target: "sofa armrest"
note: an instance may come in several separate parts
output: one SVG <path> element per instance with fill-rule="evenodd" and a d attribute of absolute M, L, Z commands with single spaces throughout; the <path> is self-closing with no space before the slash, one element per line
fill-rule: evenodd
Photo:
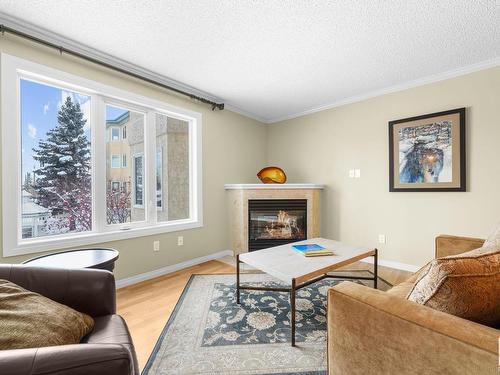
<path fill-rule="evenodd" d="M 455 236 L 449 235 L 438 235 L 435 239 L 435 257 L 438 258 L 453 255 L 457 255 L 469 251 L 482 247 L 485 240 L 477 238 Z"/>
<path fill-rule="evenodd" d="M 112 314 L 116 313 L 116 297 L 115 282 L 113 274 L 109 271 L 92 269 L 65 269 L 38 267 L 23 265 L 0 264 L 0 279 L 6 279 L 24 288 L 42 295 L 48 298 L 94 317 Z"/>
<path fill-rule="evenodd" d="M 432 375 L 455 374 L 497 374 L 498 360 L 498 341 L 500 337 L 500 331 L 429 308 L 390 294 L 354 283 L 344 282 L 330 289 L 328 293 L 328 366 L 330 375 L 351 374 L 424 374 Z"/>
<path fill-rule="evenodd" d="M 52 374 L 63 375 L 107 375 L 111 374 L 122 375 L 129 375 L 136 374 L 129 351 L 123 345 L 107 344 L 78 344 L 74 345 L 69 345 L 27 349 L 5 350 L 0 351 L 0 374 L 19 375 L 35 375 L 39 374 L 48 375 Z"/>

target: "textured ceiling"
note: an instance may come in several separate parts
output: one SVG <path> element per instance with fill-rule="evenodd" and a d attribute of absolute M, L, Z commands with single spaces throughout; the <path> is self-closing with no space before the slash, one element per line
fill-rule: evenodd
<path fill-rule="evenodd" d="M 493 0 L 416 0 L 404 1 L 360 0 L 318 1 L 286 0 L 222 1 L 190 0 L 160 1 L 132 0 L 0 0 L 0 11 L 57 33 L 91 47 L 217 96 L 230 105 L 270 122 L 371 92 L 500 57 L 500 2 Z"/>

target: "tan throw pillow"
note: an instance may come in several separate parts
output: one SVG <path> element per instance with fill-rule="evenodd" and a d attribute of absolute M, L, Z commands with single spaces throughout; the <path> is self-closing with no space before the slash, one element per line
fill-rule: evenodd
<path fill-rule="evenodd" d="M 9 281 L 0 279 L 0 350 L 43 347 L 49 346 L 73 344 L 79 343 L 83 337 L 92 330 L 94 323 L 93 319 L 88 315 L 81 313 L 38 294 L 27 290 Z"/>
<path fill-rule="evenodd" d="M 413 287 L 408 294 L 407 299 L 450 314 L 490 326 L 497 326 L 500 322 L 500 249 L 493 246 L 484 246 L 478 249 L 457 255 L 435 259 L 423 269 Z"/>

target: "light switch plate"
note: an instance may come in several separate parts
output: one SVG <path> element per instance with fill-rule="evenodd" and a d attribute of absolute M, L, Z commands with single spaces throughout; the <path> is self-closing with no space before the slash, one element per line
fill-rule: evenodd
<path fill-rule="evenodd" d="M 178 236 L 177 241 L 178 246 L 183 246 L 183 236 Z"/>
<path fill-rule="evenodd" d="M 355 171 L 354 169 L 350 169 L 349 172 L 349 178 L 354 178 L 355 176 Z"/>
<path fill-rule="evenodd" d="M 360 178 L 361 173 L 360 170 L 361 169 L 355 169 L 354 172 L 355 176 L 353 177 L 357 178 Z"/>
<path fill-rule="evenodd" d="M 379 234 L 378 237 L 378 242 L 381 244 L 385 244 L 386 242 L 386 236 L 383 234 Z"/>
<path fill-rule="evenodd" d="M 153 241 L 153 251 L 158 252 L 160 249 L 160 241 L 156 240 L 157 241 Z"/>

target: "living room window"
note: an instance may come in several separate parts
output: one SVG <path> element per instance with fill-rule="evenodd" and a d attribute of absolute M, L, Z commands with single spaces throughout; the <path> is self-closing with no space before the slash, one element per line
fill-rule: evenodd
<path fill-rule="evenodd" d="M 2 93 L 16 93 L 12 95 L 2 95 L 2 124 L 13 124 L 2 127 L 3 193 L 3 242 L 4 256 L 8 256 L 177 230 L 182 230 L 201 226 L 201 153 L 201 114 L 170 106 L 164 103 L 7 55 L 2 54 Z"/>

